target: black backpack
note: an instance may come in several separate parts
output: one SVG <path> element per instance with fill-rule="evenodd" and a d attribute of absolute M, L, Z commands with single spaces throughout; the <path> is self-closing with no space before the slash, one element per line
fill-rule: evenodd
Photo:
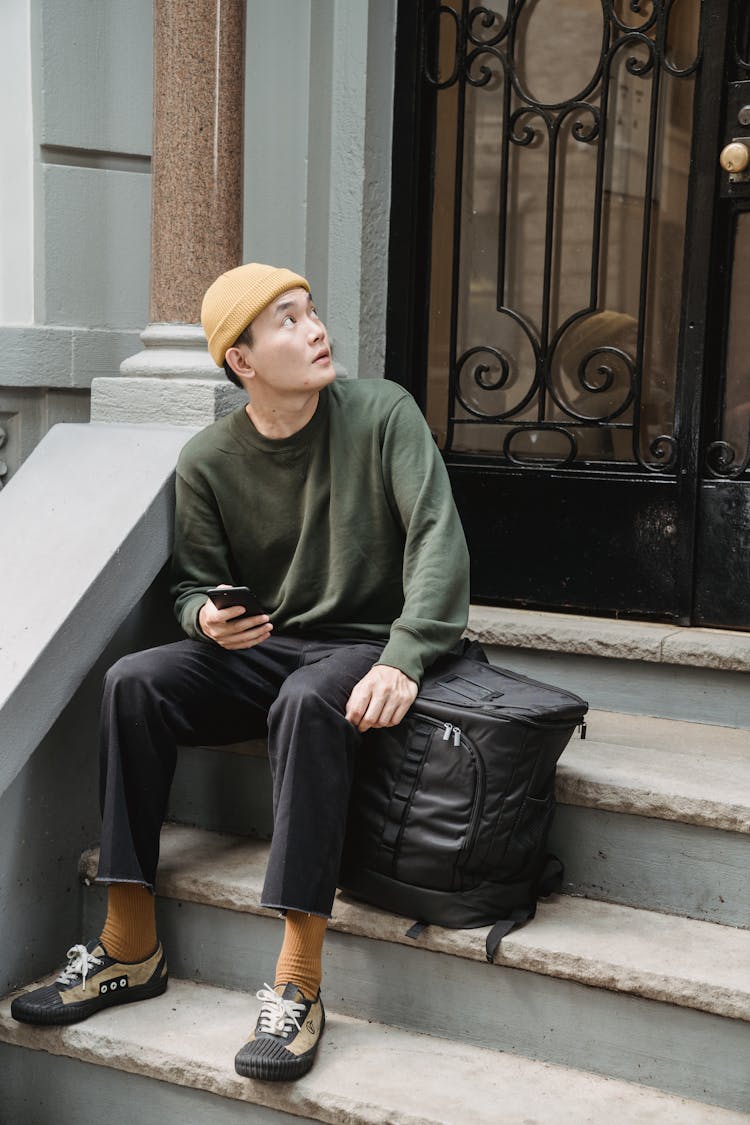
<path fill-rule="evenodd" d="M 561 889 L 562 863 L 547 854 L 547 836 L 555 810 L 555 766 L 577 725 L 584 738 L 587 703 L 576 695 L 470 657 L 447 656 L 430 668 L 411 711 L 398 727 L 368 732 L 357 761 L 339 886 L 354 897 L 419 921 L 408 933 L 414 937 L 429 923 L 459 928 L 491 925 L 486 954 L 491 961 L 503 935 L 535 914 L 537 899 Z"/>

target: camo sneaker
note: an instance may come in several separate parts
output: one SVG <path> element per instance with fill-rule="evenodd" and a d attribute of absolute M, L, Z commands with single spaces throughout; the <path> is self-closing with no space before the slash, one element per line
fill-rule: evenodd
<path fill-rule="evenodd" d="M 235 1060 L 235 1069 L 241 1076 L 270 1081 L 281 1081 L 299 1078 L 311 1069 L 325 1024 L 325 1015 L 319 991 L 315 1000 L 306 999 L 300 989 L 293 982 L 272 989 L 267 985 L 256 994 L 262 1005 L 253 1035 L 237 1054 Z"/>
<path fill-rule="evenodd" d="M 68 1024 L 80 1021 L 104 1008 L 157 996 L 166 990 L 168 978 L 165 956 L 160 943 L 150 958 L 137 962 L 117 961 L 109 956 L 99 940 L 95 939 L 85 945 L 75 945 L 67 952 L 68 964 L 53 982 L 16 997 L 11 1004 L 11 1017 L 21 1022 L 46 1025 Z"/>

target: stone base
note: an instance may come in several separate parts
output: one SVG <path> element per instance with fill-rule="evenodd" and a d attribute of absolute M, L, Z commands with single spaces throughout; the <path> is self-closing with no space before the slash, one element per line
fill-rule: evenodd
<path fill-rule="evenodd" d="M 196 427 L 204 426 L 247 401 L 245 393 L 227 380 L 222 369 L 216 367 L 207 350 L 205 336 L 199 324 L 151 324 L 140 334 L 145 349 L 123 361 L 120 367 L 120 377 L 94 379 L 92 383 L 91 422 L 150 423 Z"/>
<path fill-rule="evenodd" d="M 92 384 L 91 422 L 175 425 L 197 427 L 205 426 L 220 416 L 244 404 L 247 400 L 246 395 L 227 380 L 184 378 L 150 378 L 117 377 L 96 379 Z"/>

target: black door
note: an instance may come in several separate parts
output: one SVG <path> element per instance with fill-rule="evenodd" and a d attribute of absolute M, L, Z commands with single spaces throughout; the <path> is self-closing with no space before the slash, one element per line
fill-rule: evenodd
<path fill-rule="evenodd" d="M 417 395 L 446 458 L 471 550 L 474 600 L 750 628 L 750 167 L 750 39 L 748 5 L 696 0 L 503 0 L 482 6 L 472 0 L 403 0 L 399 13 L 389 309 L 389 372 Z"/>

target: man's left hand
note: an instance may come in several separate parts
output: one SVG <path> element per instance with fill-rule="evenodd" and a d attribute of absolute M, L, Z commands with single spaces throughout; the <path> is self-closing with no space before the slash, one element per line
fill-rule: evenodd
<path fill-rule="evenodd" d="M 399 669 L 390 666 L 377 664 L 354 686 L 346 706 L 346 717 L 361 733 L 373 728 L 385 728 L 395 726 L 403 719 L 418 694 L 418 684 Z"/>

